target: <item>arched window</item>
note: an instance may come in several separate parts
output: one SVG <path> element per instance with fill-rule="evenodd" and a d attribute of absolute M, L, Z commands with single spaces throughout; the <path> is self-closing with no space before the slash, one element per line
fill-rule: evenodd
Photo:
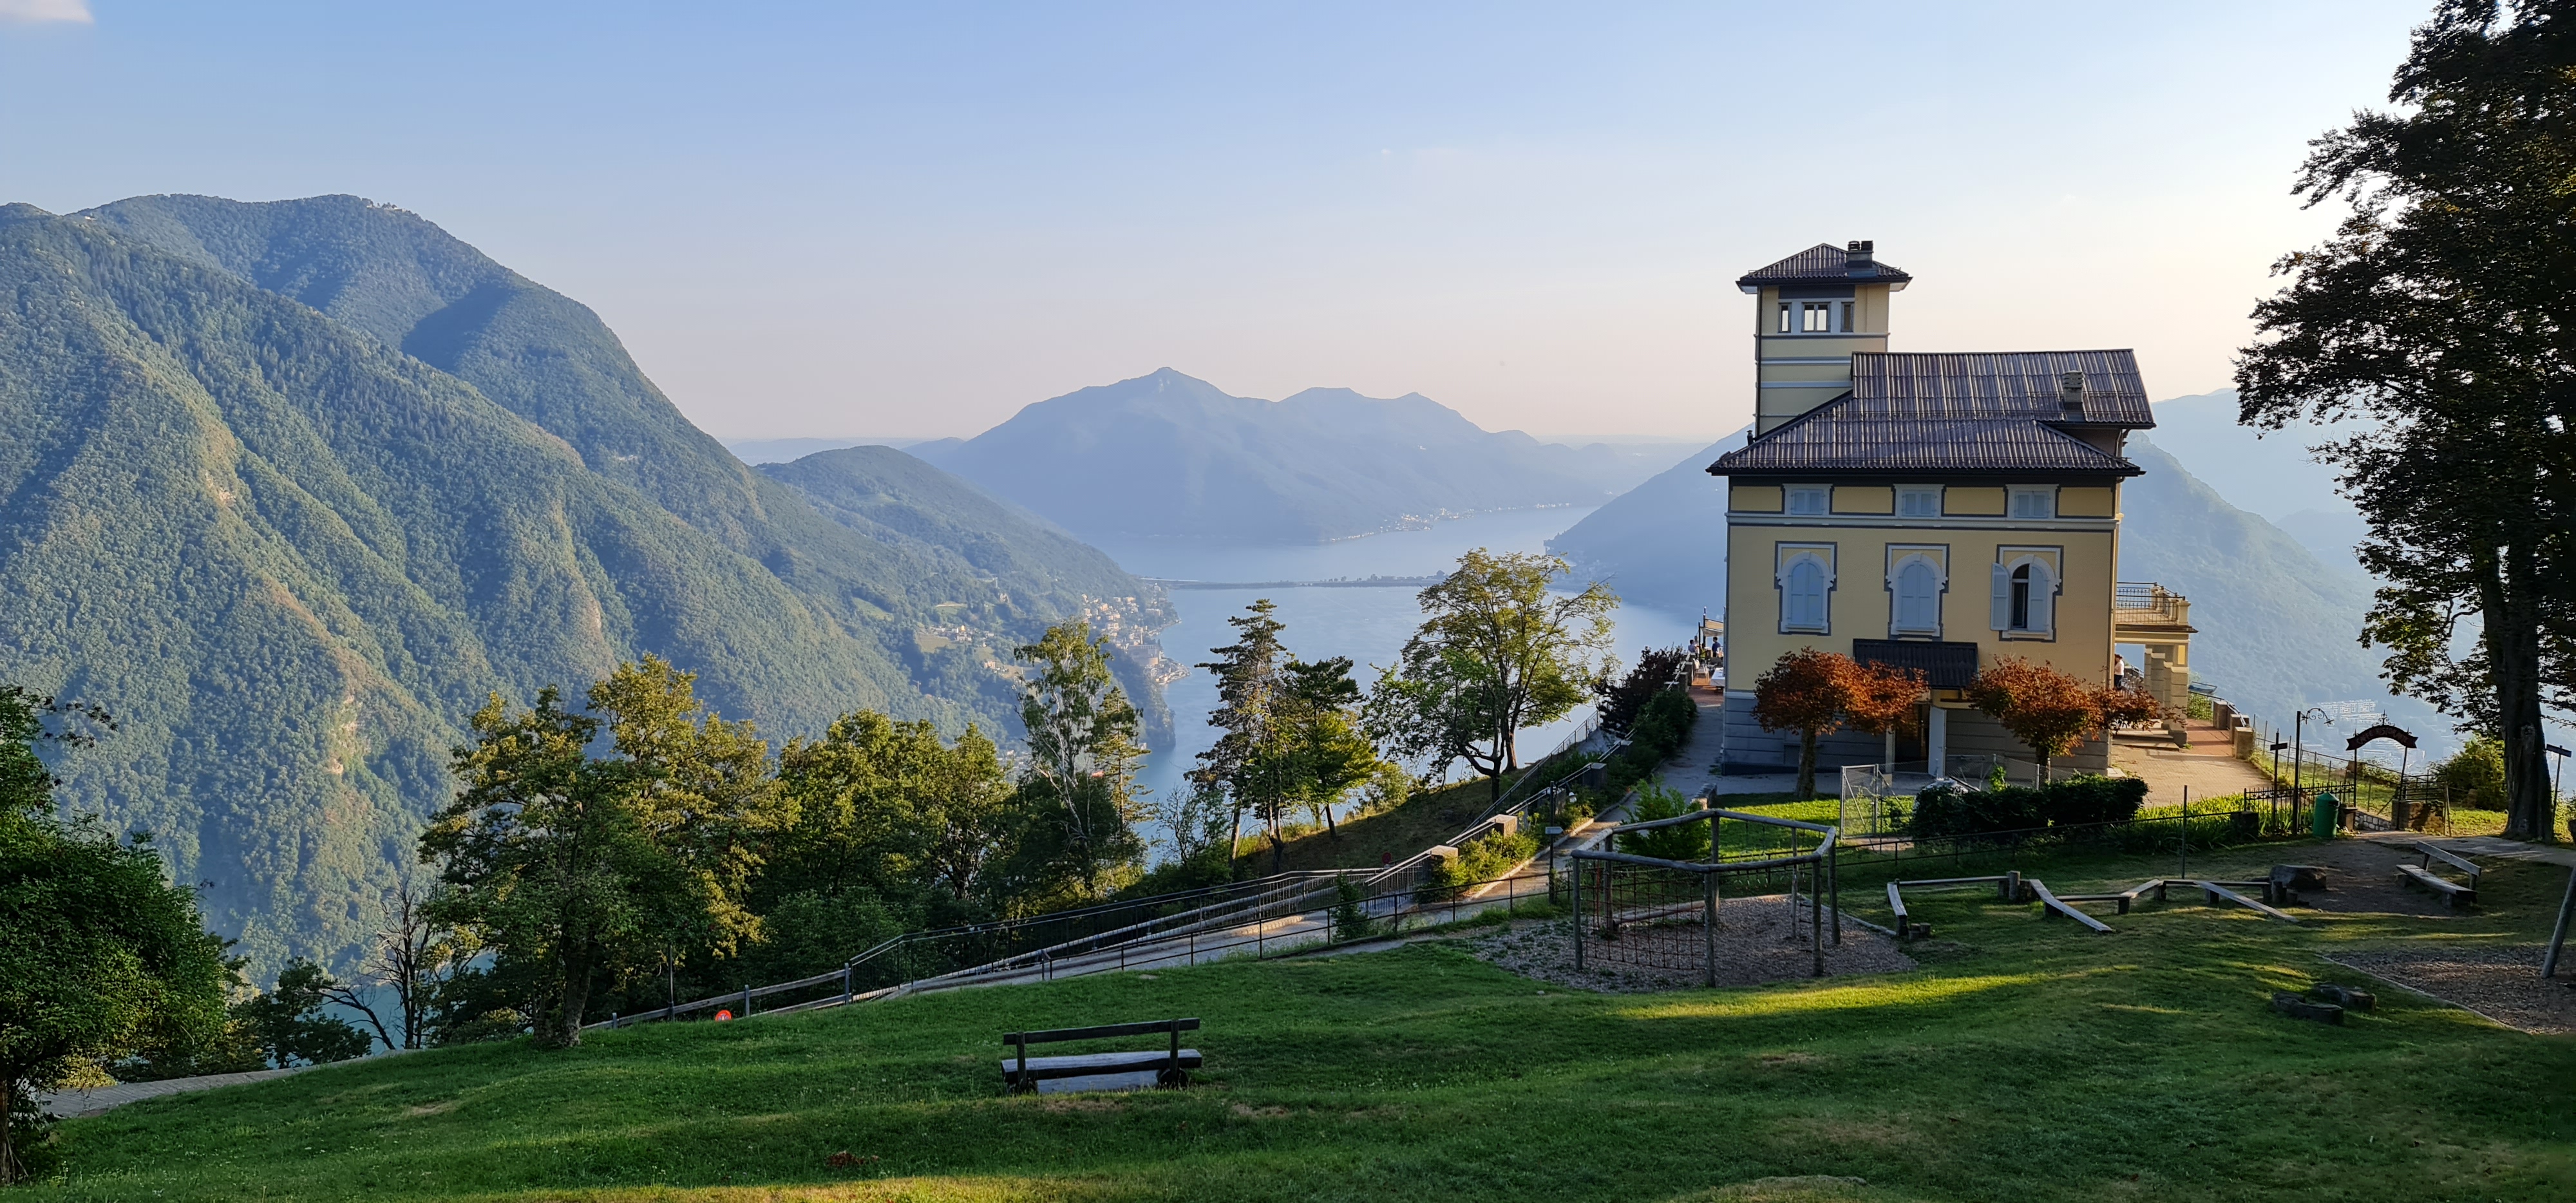
<path fill-rule="evenodd" d="M 1896 629 L 1900 631 L 1938 633 L 1940 585 L 1937 572 L 1926 559 L 1917 558 L 1906 561 L 1898 571 L 1896 581 Z"/>
<path fill-rule="evenodd" d="M 1800 558 L 1791 564 L 1786 574 L 1783 602 L 1783 625 L 1791 629 L 1824 631 L 1826 624 L 1826 582 L 1822 565 L 1815 558 Z"/>
<path fill-rule="evenodd" d="M 2053 600 L 2057 584 L 2054 573 L 2046 560 L 2036 557 L 2019 559 L 2009 567 L 1997 565 L 1995 569 L 1994 629 L 2007 632 L 2046 635 L 2053 634 Z"/>

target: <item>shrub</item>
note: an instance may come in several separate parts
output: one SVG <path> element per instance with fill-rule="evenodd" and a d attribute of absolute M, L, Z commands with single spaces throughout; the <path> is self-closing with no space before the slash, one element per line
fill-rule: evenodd
<path fill-rule="evenodd" d="M 1526 832 L 1503 833 L 1499 831 L 1469 842 L 1460 848 L 1458 856 L 1433 868 L 1418 895 L 1424 901 L 1439 901 L 1459 896 L 1472 886 L 1499 878 L 1537 853 L 1539 840 Z"/>
<path fill-rule="evenodd" d="M 2459 752 L 2436 767 L 2433 772 L 2437 783 L 2450 789 L 2450 802 L 2454 809 L 2501 810 L 2505 808 L 2505 769 L 2502 743 L 2493 737 L 2481 735 L 2469 739 Z"/>
<path fill-rule="evenodd" d="M 1698 708 L 1685 690 L 1667 689 L 1646 702 L 1628 733 L 1629 744 L 1609 760 L 1607 771 L 1611 788 L 1620 792 L 1647 778 L 1686 743 L 1698 717 Z"/>
<path fill-rule="evenodd" d="M 2040 788 L 2002 786 L 1974 792 L 1951 787 L 1923 791 L 1917 798 L 1912 830 L 1921 838 L 2033 829 L 2042 827 L 2126 822 L 2135 818 L 2148 791 L 2145 781 L 2135 778 L 2111 778 L 2087 775 L 2049 784 Z"/>
<path fill-rule="evenodd" d="M 1627 854 L 1677 861 L 1697 861 L 1706 859 L 1710 850 L 1710 829 L 1706 823 L 1686 823 L 1644 832 L 1619 835 L 1616 849 Z M 1680 817 L 1691 812 L 1687 800 L 1679 792 L 1655 782 L 1640 787 L 1633 821 L 1641 822 Z"/>
<path fill-rule="evenodd" d="M 1372 934 L 1373 924 L 1365 909 L 1366 897 L 1349 875 L 1335 877 L 1335 903 L 1330 912 L 1331 938 L 1337 941 L 1362 940 Z"/>

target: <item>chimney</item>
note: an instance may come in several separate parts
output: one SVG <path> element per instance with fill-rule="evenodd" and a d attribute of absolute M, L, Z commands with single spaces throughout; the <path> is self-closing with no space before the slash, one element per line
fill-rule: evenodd
<path fill-rule="evenodd" d="M 2084 415 L 2085 374 L 2079 370 L 2060 373 L 2060 396 L 2061 413 L 2064 418 L 2080 420 Z"/>
<path fill-rule="evenodd" d="M 1847 275 L 1857 278 L 1873 277 L 1877 275 L 1877 267 L 1874 261 L 1874 243 L 1870 240 L 1854 240 L 1847 243 L 1846 254 Z"/>

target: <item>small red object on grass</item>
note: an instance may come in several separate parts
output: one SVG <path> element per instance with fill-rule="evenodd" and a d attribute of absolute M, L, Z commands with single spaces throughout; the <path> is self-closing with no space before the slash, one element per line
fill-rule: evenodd
<path fill-rule="evenodd" d="M 732 1013 L 729 1009 L 720 1009 L 714 1017 L 716 1022 L 731 1021 L 734 1017 Z"/>

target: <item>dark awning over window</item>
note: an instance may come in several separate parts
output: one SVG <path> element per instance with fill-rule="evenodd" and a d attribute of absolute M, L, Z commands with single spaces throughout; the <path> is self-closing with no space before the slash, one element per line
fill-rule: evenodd
<path fill-rule="evenodd" d="M 1951 689 L 1967 688 L 1978 673 L 1978 645 L 1970 642 L 1939 642 L 1874 639 L 1854 639 L 1853 658 L 1865 665 L 1884 665 L 1923 672 L 1930 688 Z"/>

